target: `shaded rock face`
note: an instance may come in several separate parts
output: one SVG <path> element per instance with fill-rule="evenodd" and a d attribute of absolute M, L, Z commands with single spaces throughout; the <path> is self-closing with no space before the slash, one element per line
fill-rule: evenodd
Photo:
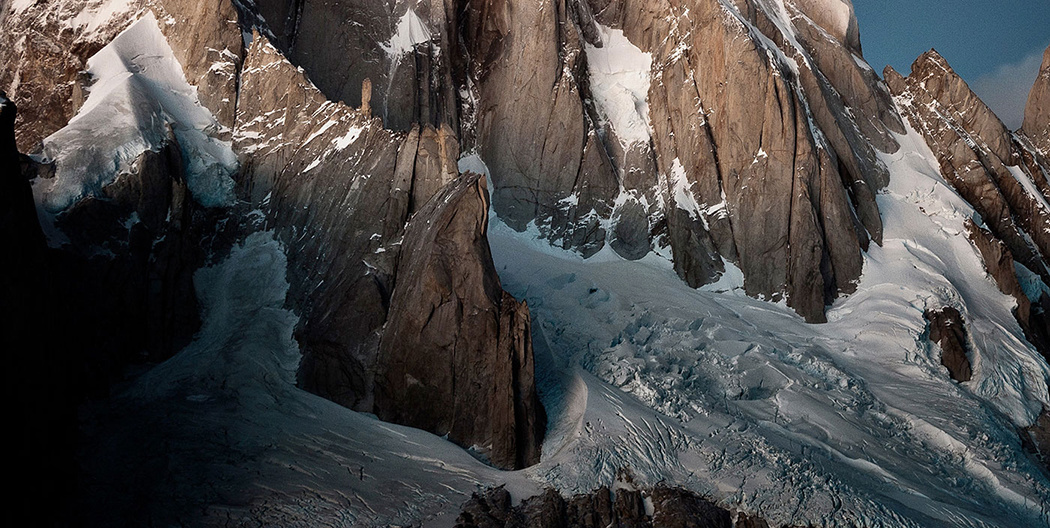
<path fill-rule="evenodd" d="M 591 255 L 607 243 L 624 258 L 638 259 L 654 248 L 670 247 L 676 270 L 691 287 L 706 284 L 720 277 L 726 260 L 742 268 L 748 294 L 773 299 L 787 297 L 789 304 L 810 321 L 823 321 L 824 306 L 839 293 L 851 291 L 861 269 L 861 251 L 871 239 L 881 242 L 881 222 L 873 195 L 887 180 L 871 145 L 891 152 L 897 148 L 890 131 L 903 132 L 902 124 L 876 74 L 860 62 L 856 20 L 847 1 L 836 19 L 811 2 L 788 3 L 789 21 L 771 17 L 762 5 L 743 0 L 730 9 L 715 1 L 697 0 L 678 6 L 666 2 L 586 1 L 527 5 L 493 0 L 471 2 L 466 12 L 464 40 L 476 79 L 479 104 L 474 122 L 464 122 L 464 137 L 477 137 L 477 147 L 492 172 L 494 206 L 501 219 L 518 230 L 533 222 L 551 243 Z M 617 129 L 619 123 L 602 98 L 600 48 L 623 45 L 617 29 L 623 27 L 623 37 L 651 60 L 652 68 L 633 73 L 649 77 L 646 131 Z M 850 119 L 845 107 L 864 109 Z M 794 27 L 788 37 L 777 24 Z"/>
<path fill-rule="evenodd" d="M 296 336 L 304 356 L 298 374 L 301 387 L 346 406 L 443 435 L 464 446 L 478 446 L 478 453 L 499 467 L 518 468 L 537 462 L 546 419 L 535 395 L 528 309 L 501 290 L 487 245 L 487 193 L 479 176 L 458 176 L 458 145 L 449 127 L 415 126 L 406 133 L 391 132 L 378 118 L 330 101 L 264 37 L 257 34 L 245 60 L 234 140 L 242 159 L 241 191 L 266 214 L 266 222 L 289 249 L 289 303 L 302 313 Z"/>
<path fill-rule="evenodd" d="M 127 324 L 127 331 L 106 330 L 105 348 L 121 351 L 108 369 L 130 362 L 128 350 L 146 350 L 148 360 L 162 360 L 184 346 L 199 324 L 191 279 L 207 255 L 229 245 L 232 235 L 217 232 L 217 226 L 255 226 L 256 219 L 277 230 L 289 251 L 290 304 L 304 314 L 296 334 L 304 354 L 298 381 L 304 388 L 354 409 L 372 411 L 380 337 L 389 312 L 406 221 L 458 175 L 459 141 L 451 57 L 442 19 L 456 16 L 451 6 L 423 3 L 391 7 L 381 2 L 354 6 L 299 2 L 282 7 L 273 2 L 241 3 L 218 0 L 188 4 L 180 0 L 132 1 L 115 13 L 105 3 L 56 1 L 3 8 L 1 43 L 7 51 L 0 86 L 14 86 L 15 99 L 24 100 L 28 110 L 17 128 L 22 143 L 33 145 L 65 124 L 83 102 L 90 80 L 79 74 L 88 58 L 147 10 L 152 11 L 186 77 L 218 122 L 217 139 L 230 140 L 241 157 L 240 194 L 264 215 L 239 221 L 219 222 L 229 211 L 202 209 L 189 197 L 184 182 L 183 158 L 175 138 L 134 161 L 132 169 L 91 198 L 81 200 L 58 216 L 57 226 L 70 240 L 71 265 L 90 277 L 75 295 L 108 300 L 91 310 Z M 459 427 L 453 437 L 465 445 L 490 445 L 494 464 L 516 468 L 537 460 L 545 419 L 533 392 L 527 308 L 504 299 L 489 258 L 484 280 L 497 284 L 493 305 L 499 330 L 488 344 L 505 352 L 504 372 L 512 374 L 518 385 L 507 385 L 510 397 L 493 406 L 492 415 L 505 417 L 502 429 Z M 376 81 L 369 111 L 357 112 L 329 100 L 361 101 L 360 90 Z M 282 50 L 316 76 L 321 92 L 282 54 Z M 478 388 L 485 398 L 459 387 L 459 397 L 487 402 L 492 388 Z M 274 47 L 264 35 L 243 33 L 255 24 L 281 44 Z M 331 47 L 331 35 L 346 32 L 346 48 Z M 356 19 L 384 20 L 390 24 L 351 24 Z M 55 94 L 53 99 L 28 96 L 33 93 Z"/>
<path fill-rule="evenodd" d="M 968 356 L 968 344 L 965 324 L 959 311 L 952 307 L 945 307 L 939 310 L 928 310 L 923 314 L 929 324 L 929 340 L 940 346 L 942 353 L 941 362 L 948 370 L 952 378 L 959 382 L 970 381 L 972 374 L 971 366 Z"/>
<path fill-rule="evenodd" d="M 1050 46 L 1044 51 L 1042 64 L 1039 73 L 1027 100 L 1021 132 L 1029 138 L 1038 150 L 1045 156 L 1050 156 Z"/>
<path fill-rule="evenodd" d="M 356 107 L 361 106 L 363 80 L 368 79 L 373 85 L 370 106 L 388 129 L 406 131 L 418 124 L 429 124 L 437 128 L 447 125 L 458 131 L 459 108 L 453 71 L 458 52 L 457 27 L 458 3 L 451 0 L 392 2 L 373 0 L 350 2 L 329 2 L 317 0 L 256 0 L 253 6 L 265 22 L 257 25 L 267 28 L 276 45 L 295 65 L 303 67 L 326 98 Z"/>
<path fill-rule="evenodd" d="M 1045 336 L 1050 335 L 1050 330 L 1045 313 L 1045 295 L 1029 300 L 1018 283 L 1014 262 L 1022 265 L 1046 282 L 1050 274 L 1046 264 L 1050 249 L 1050 208 L 1047 204 L 1050 193 L 1046 178 L 1048 171 L 1041 154 L 1031 148 L 1031 143 L 1011 133 L 936 51 L 932 50 L 916 59 L 909 77 L 903 77 L 890 67 L 885 72 L 888 86 L 913 127 L 920 132 L 937 157 L 943 177 L 980 213 L 982 225 L 968 224 L 969 235 L 984 259 L 986 267 L 1003 292 L 1013 296 L 1019 302 L 1015 313 L 1028 338 L 1045 355 L 1050 354 Z"/>
<path fill-rule="evenodd" d="M 0 133 L 0 163 L 3 189 L 0 195 L 0 233 L 5 249 L 0 259 L 0 349 L 11 351 L 7 383 L 11 398 L 20 401 L 11 419 L 19 425 L 16 439 L 21 455 L 33 466 L 23 470 L 19 461 L 13 474 L 33 490 L 18 508 L 35 511 L 44 522 L 75 524 L 76 516 L 61 507 L 72 498 L 79 461 L 74 457 L 78 437 L 77 406 L 87 399 L 107 396 L 112 385 L 123 380 L 128 365 L 162 361 L 184 347 L 199 327 L 199 316 L 191 274 L 203 264 L 207 253 L 220 249 L 227 235 L 218 226 L 222 211 L 203 211 L 190 197 L 185 182 L 181 149 L 172 135 L 159 151 L 145 151 L 110 183 L 56 216 L 55 227 L 65 239 L 60 248 L 49 248 L 39 221 L 28 177 L 55 178 L 54 169 L 17 154 L 13 133 L 14 105 L 4 99 Z M 52 505 L 46 514 L 40 514 L 41 495 Z"/>
<path fill-rule="evenodd" d="M 2 236 L 12 250 L 4 253 L 4 269 L 35 260 L 32 255 L 42 253 L 46 246 L 44 236 L 37 219 L 30 183 L 23 170 L 23 161 L 17 147 L 15 135 L 15 123 L 17 115 L 17 107 L 14 101 L 8 100 L 6 92 L 0 91 L 0 179 L 0 215 L 0 224 L 3 228 Z M 12 280 L 10 273 L 4 273 L 5 280 Z M 28 255 L 19 255 L 18 248 L 29 253 Z M 10 282 L 12 288 L 16 282 Z"/>
<path fill-rule="evenodd" d="M 582 494 L 566 499 L 553 490 L 548 490 L 543 494 L 527 499 L 517 506 L 512 507 L 510 494 L 501 487 L 474 494 L 464 505 L 456 523 L 456 528 L 540 527 L 544 528 L 567 527 L 596 528 L 616 527 L 703 528 L 765 528 L 769 526 L 763 519 L 740 513 L 735 514 L 684 489 L 658 486 L 646 491 L 620 487 L 614 491 L 605 486 L 588 494 Z M 651 504 L 652 511 L 648 513 L 646 502 Z"/>
<path fill-rule="evenodd" d="M 17 500 L 11 501 L 11 515 L 32 518 L 44 525 L 55 525 L 60 518 L 54 500 L 72 493 L 76 465 L 74 439 L 76 423 L 76 411 L 71 386 L 75 382 L 73 361 L 62 352 L 61 342 L 49 325 L 64 322 L 48 305 L 53 298 L 48 277 L 48 253 L 44 235 L 38 222 L 30 184 L 15 139 L 16 104 L 0 90 L 0 242 L 4 249 L 0 254 L 0 347 L 5 353 L 4 396 L 14 403 L 8 410 L 8 420 L 14 425 L 8 434 L 17 454 L 7 468 L 8 474 L 23 484 Z M 50 502 L 51 508 L 39 507 Z"/>

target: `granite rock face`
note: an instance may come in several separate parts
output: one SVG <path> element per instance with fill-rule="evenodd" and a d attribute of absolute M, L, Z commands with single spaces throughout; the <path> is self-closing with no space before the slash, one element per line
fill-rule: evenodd
<path fill-rule="evenodd" d="M 482 176 L 468 173 L 449 185 L 415 214 L 406 228 L 388 322 L 384 328 L 378 355 L 375 412 L 380 418 L 425 429 L 465 445 L 474 444 L 482 455 L 499 467 L 519 468 L 539 461 L 539 447 L 546 421 L 535 390 L 530 321 L 527 307 L 501 290 L 487 242 L 488 198 Z"/>
<path fill-rule="evenodd" d="M 528 309 L 501 290 L 487 245 L 487 192 L 480 176 L 458 176 L 458 144 L 448 126 L 418 125 L 403 133 L 385 129 L 380 118 L 329 100 L 263 36 L 256 34 L 244 64 L 234 141 L 242 157 L 241 192 L 266 215 L 266 223 L 289 248 L 290 303 L 302 313 L 296 337 L 304 355 L 298 379 L 303 388 L 346 406 L 443 435 L 464 446 L 479 446 L 479 454 L 501 468 L 519 468 L 537 462 L 546 420 L 535 393 Z"/>
<path fill-rule="evenodd" d="M 743 269 L 748 294 L 771 299 L 784 299 L 809 321 L 823 321 L 824 306 L 842 292 L 850 292 L 861 271 L 861 252 L 870 239 L 881 242 L 881 223 L 873 193 L 887 181 L 872 146 L 893 152 L 897 147 L 890 131 L 903 132 L 903 126 L 876 74 L 859 63 L 859 36 L 851 4 L 844 2 L 838 19 L 813 2 L 788 3 L 786 19 L 757 2 L 742 1 L 728 7 L 717 1 L 698 0 L 679 5 L 665 2 L 587 1 L 526 5 L 495 0 L 470 3 L 467 13 L 465 42 L 480 101 L 473 121 L 463 121 L 464 138 L 476 137 L 477 147 L 492 172 L 494 206 L 501 219 L 518 230 L 532 223 L 555 245 L 576 250 L 588 257 L 607 243 L 624 258 L 637 259 L 655 249 L 670 248 L 677 273 L 693 288 L 717 280 L 728 261 Z M 642 94 L 634 94 L 638 115 L 624 110 L 622 98 L 606 93 L 604 72 L 645 78 Z M 650 64 L 621 64 L 625 49 L 628 56 L 647 57 Z M 863 108 L 854 119 L 843 108 Z"/>
<path fill-rule="evenodd" d="M 1028 137 L 1039 151 L 1045 156 L 1050 156 L 1050 46 L 1044 51 L 1042 64 L 1039 73 L 1027 100 L 1021 132 Z"/>

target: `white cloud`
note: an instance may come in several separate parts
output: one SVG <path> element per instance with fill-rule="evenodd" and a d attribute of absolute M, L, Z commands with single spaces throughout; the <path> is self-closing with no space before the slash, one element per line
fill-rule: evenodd
<path fill-rule="evenodd" d="M 1000 118 L 1009 129 L 1015 130 L 1022 125 L 1024 109 L 1028 96 L 1037 76 L 1042 60 L 1043 50 L 1041 49 L 1015 62 L 1002 65 L 994 71 L 980 77 L 970 84 L 973 90 Z"/>

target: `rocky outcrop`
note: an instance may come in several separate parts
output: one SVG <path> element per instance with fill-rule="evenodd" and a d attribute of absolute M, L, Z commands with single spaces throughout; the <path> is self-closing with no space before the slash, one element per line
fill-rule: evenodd
<path fill-rule="evenodd" d="M 1027 100 L 1021 132 L 1030 139 L 1035 146 L 1045 156 L 1050 156 L 1050 46 L 1044 51 L 1042 64 L 1035 82 Z"/>
<path fill-rule="evenodd" d="M 603 528 L 611 526 L 636 528 L 657 527 L 706 528 L 768 528 L 768 524 L 760 518 L 731 512 L 687 490 L 659 485 L 653 488 L 641 490 L 620 486 L 613 490 L 603 487 L 588 494 L 582 494 L 566 499 L 553 490 L 548 490 L 542 494 L 522 501 L 519 506 L 512 506 L 510 494 L 502 487 L 474 494 L 463 506 L 455 526 L 459 528 L 481 528 L 528 527 L 547 528 L 564 527 Z"/>
<path fill-rule="evenodd" d="M 1050 253 L 1050 206 L 1036 182 L 1046 179 L 1042 174 L 1034 173 L 1023 161 L 1020 147 L 999 119 L 969 88 L 936 51 L 932 50 L 919 57 L 913 65 L 911 74 L 904 78 L 888 67 L 885 73 L 888 85 L 912 124 L 923 136 L 936 154 L 944 177 L 979 213 L 990 231 L 1007 245 L 1016 260 L 1045 279 L 1050 280 L 1044 261 Z"/>
<path fill-rule="evenodd" d="M 1036 422 L 1021 432 L 1022 441 L 1030 451 L 1034 454 L 1041 464 L 1044 470 L 1050 473 L 1050 410 L 1044 409 L 1040 414 Z"/>
<path fill-rule="evenodd" d="M 518 468 L 537 462 L 546 419 L 535 395 L 528 309 L 501 290 L 485 237 L 488 198 L 479 176 L 458 176 L 458 145 L 448 127 L 417 126 L 402 134 L 384 128 L 381 119 L 329 100 L 263 36 L 256 34 L 244 65 L 234 141 L 242 157 L 241 191 L 266 214 L 266 222 L 289 249 L 289 303 L 302 314 L 296 337 L 303 353 L 298 382 L 304 388 L 350 408 L 378 414 L 381 418 L 426 429 L 470 447 L 499 467 Z"/>
<path fill-rule="evenodd" d="M 972 375 L 971 365 L 968 356 L 968 344 L 965 324 L 959 311 L 953 307 L 945 307 L 939 310 L 926 310 L 924 315 L 929 325 L 929 340 L 939 346 L 941 350 L 941 364 L 947 368 L 952 379 L 958 382 L 965 382 L 970 380 Z"/>

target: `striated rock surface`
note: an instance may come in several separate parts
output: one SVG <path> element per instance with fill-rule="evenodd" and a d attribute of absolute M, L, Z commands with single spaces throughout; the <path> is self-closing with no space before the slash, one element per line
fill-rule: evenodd
<path fill-rule="evenodd" d="M 939 310 L 926 310 L 924 316 L 929 323 L 929 337 L 930 341 L 939 345 L 942 353 L 941 362 L 948 370 L 952 378 L 959 382 L 965 382 L 970 380 L 972 375 L 971 365 L 968 356 L 967 334 L 965 324 L 959 311 L 952 307 L 945 307 Z"/>
<path fill-rule="evenodd" d="M 887 181 L 871 145 L 891 152 L 897 147 L 889 131 L 904 131 L 878 76 L 859 59 L 859 32 L 848 1 L 834 14 L 811 2 L 790 3 L 786 13 L 767 11 L 765 4 L 746 1 L 728 7 L 717 1 L 695 0 L 682 5 L 623 1 L 512 5 L 496 0 L 470 4 L 465 41 L 481 100 L 475 121 L 464 123 L 465 139 L 475 126 L 478 149 L 492 172 L 494 206 L 501 219 L 518 230 L 533 222 L 552 243 L 590 256 L 607 243 L 621 256 L 635 260 L 656 249 L 669 247 L 677 273 L 694 288 L 718 279 L 728 261 L 743 269 L 748 294 L 773 299 L 783 298 L 809 321 L 823 321 L 824 306 L 842 292 L 851 292 L 862 267 L 860 253 L 870 238 L 881 242 L 881 223 L 873 193 Z M 863 109 L 854 120 L 844 109 L 848 106 Z M 631 89 L 609 90 L 611 82 Z"/>

